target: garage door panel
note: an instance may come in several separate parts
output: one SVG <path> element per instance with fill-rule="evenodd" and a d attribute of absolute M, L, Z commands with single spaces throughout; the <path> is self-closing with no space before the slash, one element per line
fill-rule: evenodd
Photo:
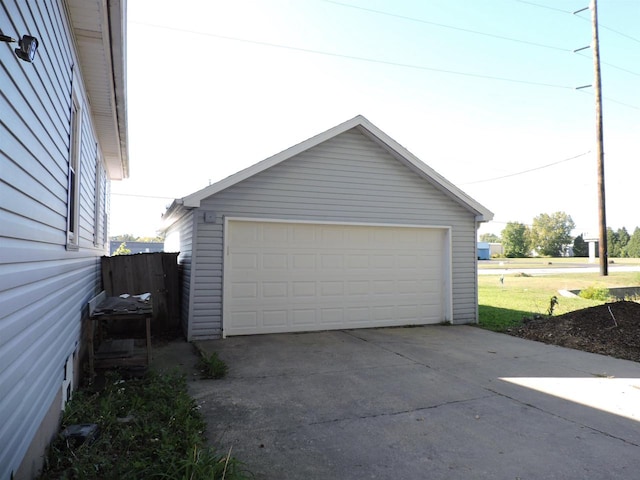
<path fill-rule="evenodd" d="M 246 269 L 255 270 L 258 266 L 258 255 L 254 253 L 239 252 L 235 252 L 231 260 L 232 262 L 232 268 L 237 269 Z"/>
<path fill-rule="evenodd" d="M 408 322 L 416 318 L 420 318 L 420 308 L 416 305 L 399 305 L 395 313 L 395 317 L 401 320 Z"/>
<path fill-rule="evenodd" d="M 352 280 L 347 282 L 347 295 L 353 296 L 356 295 L 367 295 L 370 290 L 370 282 L 367 280 Z"/>
<path fill-rule="evenodd" d="M 311 326 L 316 324 L 316 313 L 315 309 L 292 309 L 292 322 L 293 326 Z"/>
<path fill-rule="evenodd" d="M 316 282 L 310 281 L 293 281 L 292 286 L 291 295 L 295 298 L 305 297 L 312 298 L 316 298 Z"/>
<path fill-rule="evenodd" d="M 257 328 L 259 324 L 258 321 L 258 316 L 257 312 L 253 311 L 249 312 L 243 311 L 239 311 L 237 312 L 233 312 L 230 317 L 230 321 L 233 323 L 234 327 L 240 329 Z"/>
<path fill-rule="evenodd" d="M 349 270 L 356 269 L 369 269 L 369 255 L 348 253 L 345 256 L 345 265 Z"/>
<path fill-rule="evenodd" d="M 280 228 L 278 224 L 273 224 L 263 223 L 261 229 L 259 232 L 259 237 L 262 242 L 266 243 L 270 243 L 283 244 L 288 243 L 288 230 Z"/>
<path fill-rule="evenodd" d="M 344 254 L 335 254 L 319 253 L 320 260 L 320 264 L 321 270 L 344 270 Z"/>
<path fill-rule="evenodd" d="M 225 335 L 315 330 L 323 329 L 434 323 L 442 321 L 448 294 L 443 286 L 444 269 L 447 262 L 444 258 L 446 236 L 443 229 L 412 227 L 390 227 L 302 224 L 278 222 L 228 221 L 227 228 L 224 279 L 224 310 L 223 327 Z"/>
<path fill-rule="evenodd" d="M 314 253 L 296 253 L 291 255 L 293 269 L 299 270 L 304 269 L 302 270 L 316 269 L 316 259 L 317 255 Z"/>
<path fill-rule="evenodd" d="M 232 284 L 232 294 L 234 298 L 239 299 L 247 299 L 255 300 L 258 296 L 258 284 L 254 282 L 241 283 L 237 282 L 237 283 Z"/>
<path fill-rule="evenodd" d="M 299 224 L 295 225 L 292 225 L 290 230 L 291 236 L 292 244 L 296 246 L 302 245 L 302 246 L 316 243 L 316 230 L 312 228 L 309 228 L 309 225 L 303 224 Z"/>
<path fill-rule="evenodd" d="M 262 323 L 265 327 L 272 328 L 285 328 L 289 325 L 288 318 L 288 312 L 285 310 L 264 310 L 262 313 Z"/>
<path fill-rule="evenodd" d="M 266 281 L 262 283 L 262 298 L 271 298 L 286 299 L 288 296 L 288 286 L 287 282 L 270 282 Z"/>
<path fill-rule="evenodd" d="M 344 322 L 344 313 L 343 309 L 337 308 L 321 308 L 320 311 L 320 320 L 322 325 L 332 325 L 330 324 L 338 325 L 342 325 Z"/>
<path fill-rule="evenodd" d="M 268 269 L 279 269 L 288 270 L 289 267 L 288 256 L 286 253 L 273 253 L 269 254 L 264 254 L 261 256 L 263 268 Z"/>
<path fill-rule="evenodd" d="M 320 283 L 320 293 L 321 297 L 341 297 L 345 295 L 345 290 L 344 281 L 324 281 Z"/>

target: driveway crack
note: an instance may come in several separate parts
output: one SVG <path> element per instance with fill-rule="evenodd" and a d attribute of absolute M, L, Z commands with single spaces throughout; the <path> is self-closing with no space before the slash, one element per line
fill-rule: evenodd
<path fill-rule="evenodd" d="M 420 362 L 415 359 L 401 353 L 393 349 L 383 346 L 377 342 L 373 342 L 365 338 L 360 337 L 351 331 L 343 331 L 341 332 L 363 342 L 374 345 L 378 348 L 385 351 L 393 354 L 403 359 L 411 362 L 415 364 L 423 366 L 430 369 L 433 367 L 425 363 Z"/>
<path fill-rule="evenodd" d="M 345 421 L 370 419 L 386 417 L 391 417 L 430 410 L 457 404 L 462 404 L 479 400 L 491 398 L 495 395 L 487 395 L 478 397 L 456 400 L 449 401 L 429 406 L 397 411 L 363 415 L 338 418 L 307 423 L 307 426 L 313 426 L 327 424 L 337 423 Z"/>

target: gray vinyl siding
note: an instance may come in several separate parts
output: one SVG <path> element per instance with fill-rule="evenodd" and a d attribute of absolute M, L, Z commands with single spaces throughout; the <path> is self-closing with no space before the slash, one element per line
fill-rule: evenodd
<path fill-rule="evenodd" d="M 14 36 L 28 32 L 40 39 L 35 63 L 29 64 L 18 60 L 13 53 L 14 45 L 0 44 L 0 73 L 3 84 L 0 95 L 0 242 L 0 393 L 0 479 L 8 478 L 18 467 L 44 417 L 62 386 L 64 364 L 67 357 L 79 348 L 87 301 L 100 290 L 100 257 L 105 254 L 107 196 L 96 206 L 96 178 L 102 178 L 104 194 L 108 196 L 109 184 L 104 165 L 97 155 L 98 147 L 88 104 L 83 91 L 79 99 L 82 111 L 81 152 L 79 163 L 80 186 L 78 250 L 67 250 L 68 173 L 72 79 L 72 65 L 77 65 L 69 24 L 63 4 L 56 0 L 33 2 L 6 0 L 0 6 L 0 23 L 4 33 Z M 76 66 L 75 80 L 81 88 L 81 76 Z"/>
<path fill-rule="evenodd" d="M 216 220 L 216 223 L 204 223 L 204 211 L 199 211 L 195 217 L 198 233 L 196 243 L 197 249 L 192 288 L 193 306 L 191 313 L 191 338 L 215 338 L 220 336 L 220 328 L 222 316 L 222 289 L 223 233 L 221 218 Z"/>
<path fill-rule="evenodd" d="M 236 184 L 202 201 L 196 212 L 197 232 L 193 301 L 191 316 L 193 338 L 207 338 L 221 335 L 222 304 L 223 216 L 301 220 L 441 226 L 452 227 L 452 245 L 453 323 L 472 323 L 477 321 L 476 224 L 475 214 L 395 159 L 388 152 L 356 129 L 352 129 Z M 216 211 L 216 223 L 204 223 L 204 211 Z"/>
<path fill-rule="evenodd" d="M 180 269 L 181 304 L 180 308 L 182 329 L 188 339 L 192 338 L 189 332 L 189 318 L 191 298 L 192 269 L 193 253 L 194 219 L 193 211 L 186 211 L 166 232 L 167 237 L 177 233 L 179 236 L 179 254 L 177 259 Z"/>

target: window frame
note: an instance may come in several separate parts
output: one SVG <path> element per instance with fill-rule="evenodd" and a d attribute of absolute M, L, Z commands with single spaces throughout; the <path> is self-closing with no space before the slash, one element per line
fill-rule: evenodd
<path fill-rule="evenodd" d="M 95 180 L 95 193 L 94 216 L 94 246 L 98 248 L 104 247 L 106 243 L 106 224 L 105 220 L 106 212 L 106 172 L 104 168 L 102 156 L 99 151 L 97 143 L 96 145 Z"/>
<path fill-rule="evenodd" d="M 82 120 L 82 110 L 80 102 L 74 88 L 71 101 L 70 132 L 70 144 L 68 164 L 67 216 L 67 249 L 76 251 L 79 247 L 79 213 L 80 183 Z"/>

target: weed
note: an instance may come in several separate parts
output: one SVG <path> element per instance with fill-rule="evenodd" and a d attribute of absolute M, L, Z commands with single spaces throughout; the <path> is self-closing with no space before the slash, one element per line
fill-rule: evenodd
<path fill-rule="evenodd" d="M 227 364 L 219 358 L 216 352 L 207 355 L 200 349 L 200 365 L 204 378 L 219 379 L 224 377 L 228 370 Z"/>
<path fill-rule="evenodd" d="M 552 316 L 555 308 L 559 303 L 557 296 L 553 295 L 550 299 L 549 307 L 547 311 L 547 315 L 550 316 Z"/>

